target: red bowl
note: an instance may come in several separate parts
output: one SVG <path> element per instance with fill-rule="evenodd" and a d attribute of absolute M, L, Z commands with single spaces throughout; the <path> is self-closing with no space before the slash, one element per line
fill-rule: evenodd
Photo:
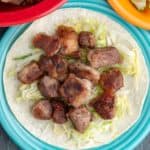
<path fill-rule="evenodd" d="M 30 6 L 22 7 L 24 6 L 17 6 L 6 4 L 0 3 L 0 27 L 4 27 L 14 25 L 21 24 L 25 23 L 30 22 L 43 16 L 51 12 L 60 6 L 64 4 L 67 0 L 42 0 L 42 1 L 34 5 Z"/>

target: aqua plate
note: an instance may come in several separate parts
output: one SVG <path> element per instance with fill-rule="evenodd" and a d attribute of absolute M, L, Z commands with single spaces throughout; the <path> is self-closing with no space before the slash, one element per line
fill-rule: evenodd
<path fill-rule="evenodd" d="M 5 95 L 3 84 L 3 71 L 7 54 L 10 48 L 13 43 L 22 32 L 28 28 L 29 24 L 27 25 L 17 26 L 9 28 L 1 40 L 0 45 L 0 101 L 0 122 L 2 126 L 7 133 L 10 137 L 21 149 L 30 150 L 50 150 L 55 149 L 59 150 L 60 148 L 56 146 L 55 146 L 45 143 L 32 135 L 18 122 L 8 106 L 7 101 Z M 104 0 L 84 0 L 84 2 L 77 0 L 71 0 L 63 6 L 63 8 L 76 7 L 84 8 L 96 11 L 104 14 L 123 26 L 133 37 L 136 41 L 141 49 L 145 59 L 147 65 L 149 76 L 150 74 L 150 35 L 148 32 L 133 26 L 129 24 L 119 17 L 109 6 Z M 149 132 L 150 130 L 150 86 L 149 84 L 147 96 L 146 94 L 145 96 L 146 100 L 145 101 L 141 115 L 137 122 L 127 131 L 116 139 L 110 143 L 99 147 L 90 148 L 93 150 L 97 149 L 98 150 L 130 150 L 135 148 L 136 145 L 140 143 Z"/>

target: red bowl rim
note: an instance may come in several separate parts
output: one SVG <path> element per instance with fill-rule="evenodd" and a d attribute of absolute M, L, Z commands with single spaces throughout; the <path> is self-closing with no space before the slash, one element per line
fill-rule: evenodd
<path fill-rule="evenodd" d="M 64 4 L 67 0 L 44 0 L 35 5 L 25 8 L 17 10 L 2 12 L 0 12 L 0 26 L 3 27 L 10 26 L 14 25 L 21 24 L 33 21 L 34 20 L 46 15 L 54 10 Z"/>

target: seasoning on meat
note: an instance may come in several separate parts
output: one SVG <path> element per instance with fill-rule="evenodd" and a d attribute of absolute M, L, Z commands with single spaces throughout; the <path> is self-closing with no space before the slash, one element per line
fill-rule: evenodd
<path fill-rule="evenodd" d="M 47 120 L 51 119 L 52 113 L 52 106 L 49 100 L 42 100 L 40 101 L 33 106 L 32 113 L 34 117 L 38 119 Z"/>
<path fill-rule="evenodd" d="M 54 56 L 49 58 L 45 56 L 41 56 L 39 61 L 39 65 L 41 70 L 46 73 L 51 77 L 56 79 L 60 81 L 62 81 L 67 77 L 68 69 L 68 65 L 66 61 L 64 60 L 62 56 L 58 55 L 54 55 Z"/>
<path fill-rule="evenodd" d="M 106 47 L 102 48 L 99 48 L 91 49 L 88 54 L 88 59 L 92 67 L 97 68 L 106 66 L 110 66 L 116 64 L 121 63 L 121 57 L 117 49 L 113 47 Z"/>
<path fill-rule="evenodd" d="M 92 104 L 97 113 L 104 119 L 111 119 L 113 118 L 115 113 L 114 109 L 115 105 L 115 99 L 114 95 L 111 90 L 106 90 L 108 91 L 104 91 L 104 92 L 101 96 L 97 97 L 95 102 Z"/>
<path fill-rule="evenodd" d="M 67 114 L 67 109 L 65 105 L 62 101 L 56 100 L 52 100 L 51 102 L 53 109 L 53 111 L 52 118 L 55 123 L 62 124 L 66 122 L 67 121 L 66 112 Z"/>
<path fill-rule="evenodd" d="M 51 58 L 54 66 L 52 70 L 54 72 L 50 74 L 52 75 L 51 76 L 54 78 L 58 79 L 60 81 L 64 81 L 62 80 L 66 79 L 68 72 L 68 65 L 66 61 L 59 55 L 56 55 Z"/>
<path fill-rule="evenodd" d="M 40 33 L 36 35 L 33 40 L 33 46 L 37 48 L 43 49 L 45 52 L 47 56 L 52 56 L 56 54 L 60 49 L 60 41 L 58 37 L 56 36 L 49 36 L 43 33 Z"/>
<path fill-rule="evenodd" d="M 89 81 L 85 79 L 81 79 L 77 77 L 73 74 L 70 74 L 68 78 L 67 78 L 63 84 L 60 89 L 60 93 L 62 97 L 64 97 L 69 104 L 75 107 L 79 107 L 81 105 L 86 103 L 88 98 L 90 94 L 91 89 L 91 85 L 90 81 Z"/>
<path fill-rule="evenodd" d="M 23 0 L 0 0 L 0 2 L 9 3 L 17 5 L 19 5 L 25 1 Z"/>
<path fill-rule="evenodd" d="M 93 34 L 93 33 L 86 31 L 82 31 L 81 33 L 80 31 L 78 42 L 79 40 L 79 45 L 83 48 L 94 48 L 96 45 L 96 40 Z"/>
<path fill-rule="evenodd" d="M 41 70 L 44 74 L 46 74 L 50 75 L 51 74 L 51 70 L 53 66 L 53 63 L 50 57 L 49 57 L 42 55 L 40 58 L 38 63 Z"/>
<path fill-rule="evenodd" d="M 74 52 L 77 51 L 78 51 L 79 46 L 78 45 L 78 35 L 72 27 L 64 26 L 65 25 L 60 25 L 57 29 L 57 34 L 59 37 L 61 41 L 61 53 L 65 55 L 69 55 Z"/>
<path fill-rule="evenodd" d="M 41 1 L 42 0 L 22 0 L 24 1 L 20 4 L 24 6 L 28 5 L 32 5 L 37 3 Z"/>
<path fill-rule="evenodd" d="M 22 83 L 29 84 L 38 79 L 39 79 L 40 76 L 41 78 L 42 72 L 39 67 L 36 61 L 31 61 L 30 63 L 25 66 L 24 67 L 19 73 L 18 71 L 18 78 Z"/>
<path fill-rule="evenodd" d="M 114 92 L 118 90 L 122 87 L 124 86 L 123 83 L 123 76 L 121 72 L 117 69 L 116 68 L 113 68 L 109 69 L 109 70 L 102 73 L 100 77 L 100 82 L 101 86 L 106 90 L 109 89 L 110 91 L 110 89 L 114 91 Z"/>
<path fill-rule="evenodd" d="M 74 126 L 76 130 L 82 133 L 86 130 L 89 125 L 89 124 L 91 120 L 91 114 L 86 107 L 82 106 L 81 107 L 72 109 L 69 111 L 68 115 Z"/>
<path fill-rule="evenodd" d="M 22 6 L 35 4 L 38 2 L 42 0 L 0 0 L 0 2 L 9 3 L 16 5 L 24 5 Z"/>
<path fill-rule="evenodd" d="M 91 67 L 86 65 L 79 62 L 75 63 L 73 63 L 69 65 L 69 68 L 70 72 L 74 73 L 75 75 L 81 78 L 84 78 L 89 80 L 93 82 L 94 83 L 98 83 L 100 76 L 99 72 L 95 70 L 95 69 Z"/>
<path fill-rule="evenodd" d="M 38 84 L 38 87 L 42 95 L 48 98 L 54 97 L 58 97 L 59 95 L 58 90 L 59 86 L 59 82 L 58 81 L 54 79 L 49 77 L 50 76 L 43 76 L 45 77 L 41 78 Z"/>

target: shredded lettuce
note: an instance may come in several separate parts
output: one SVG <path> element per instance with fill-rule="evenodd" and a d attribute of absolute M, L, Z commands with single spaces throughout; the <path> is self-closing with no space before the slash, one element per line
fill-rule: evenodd
<path fill-rule="evenodd" d="M 88 50 L 86 49 L 81 49 L 81 58 L 80 58 L 83 63 L 87 64 L 88 62 L 87 53 L 88 55 Z"/>
<path fill-rule="evenodd" d="M 101 67 L 96 70 L 99 71 L 101 73 L 110 69 L 110 65 L 109 67 Z"/>
<path fill-rule="evenodd" d="M 32 49 L 35 50 L 30 53 L 21 55 L 22 56 L 17 56 L 12 59 L 18 61 L 16 60 L 20 61 L 18 60 L 23 61 L 28 61 L 29 62 L 31 60 L 39 60 L 39 58 L 44 52 L 38 49 Z"/>
<path fill-rule="evenodd" d="M 38 100 L 43 98 L 43 97 L 38 89 L 37 84 L 35 81 L 34 83 L 30 84 L 22 84 L 19 86 L 17 95 L 16 100 L 19 101 L 23 101 L 32 100 L 30 101 L 35 100 L 33 101 Z"/>
<path fill-rule="evenodd" d="M 22 60 L 27 58 L 33 55 L 31 54 L 33 53 L 28 53 L 30 54 L 26 54 L 21 56 L 14 57 L 13 60 Z"/>
<path fill-rule="evenodd" d="M 77 60 L 71 56 L 64 56 L 64 59 L 69 63 L 73 63 Z"/>
<path fill-rule="evenodd" d="M 106 47 L 107 45 L 107 30 L 105 25 L 104 24 L 100 24 L 96 31 L 95 32 L 95 36 L 97 40 L 96 41 L 96 46 L 99 47 Z"/>
<path fill-rule="evenodd" d="M 53 131 L 56 135 L 60 135 L 64 133 L 64 130 L 60 124 L 58 124 L 54 123 L 54 126 Z"/>
<path fill-rule="evenodd" d="M 90 99 L 92 99 L 102 94 L 103 90 L 100 85 L 96 85 L 92 90 Z"/>
<path fill-rule="evenodd" d="M 131 2 L 135 5 L 138 10 L 144 10 L 146 7 L 146 1 L 148 0 L 131 0 Z"/>
<path fill-rule="evenodd" d="M 79 33 L 79 32 L 83 31 L 87 31 L 91 32 L 95 35 L 96 41 L 96 45 L 99 47 L 103 47 L 107 46 L 107 32 L 106 25 L 100 22 L 96 19 L 92 18 L 86 18 L 88 19 L 82 18 L 78 18 L 80 19 L 73 19 L 66 21 L 68 23 L 65 23 L 66 25 L 71 26 L 75 29 L 75 31 Z"/>
<path fill-rule="evenodd" d="M 137 56 L 136 49 L 134 49 L 134 48 L 130 50 L 127 48 L 123 46 L 122 46 L 118 49 L 123 59 L 122 58 L 123 62 L 120 64 L 118 64 L 113 67 L 115 67 L 119 68 L 125 75 L 129 75 L 133 76 L 137 74 L 138 73 L 138 69 L 139 65 L 138 67 Z"/>
<path fill-rule="evenodd" d="M 99 96 L 103 93 L 103 90 L 101 86 L 99 85 L 97 85 L 93 87 L 91 91 L 90 96 L 88 97 L 86 106 L 89 110 L 89 112 L 90 110 L 93 114 L 94 110 L 92 106 L 91 108 L 88 104 L 94 99 Z"/>
<path fill-rule="evenodd" d="M 119 118 L 124 117 L 125 114 L 130 114 L 130 103 L 127 96 L 125 95 L 117 95 L 116 98 L 116 107 L 115 105 L 116 111 L 116 117 Z"/>
<path fill-rule="evenodd" d="M 59 136 L 61 134 L 65 134 L 67 136 L 68 140 L 68 141 L 73 142 L 75 143 L 77 147 L 81 147 L 80 146 L 85 144 L 91 141 L 92 140 L 93 142 L 93 140 L 97 142 L 100 142 L 100 137 L 101 133 L 107 133 L 111 131 L 113 127 L 113 121 L 109 120 L 108 121 L 104 120 L 103 120 L 98 119 L 93 121 L 89 124 L 89 126 L 84 133 L 81 133 L 75 130 L 72 125 L 70 121 L 69 121 L 66 123 L 62 125 L 57 126 L 57 127 L 55 126 L 53 131 Z"/>
<path fill-rule="evenodd" d="M 10 77 L 15 77 L 17 73 L 15 69 L 11 69 L 13 70 L 9 70 L 7 73 L 7 77 L 12 78 Z"/>
<path fill-rule="evenodd" d="M 111 120 L 104 120 L 106 121 L 102 121 L 101 126 L 101 130 L 102 132 L 106 132 L 112 130 L 113 126 L 113 121 Z"/>

